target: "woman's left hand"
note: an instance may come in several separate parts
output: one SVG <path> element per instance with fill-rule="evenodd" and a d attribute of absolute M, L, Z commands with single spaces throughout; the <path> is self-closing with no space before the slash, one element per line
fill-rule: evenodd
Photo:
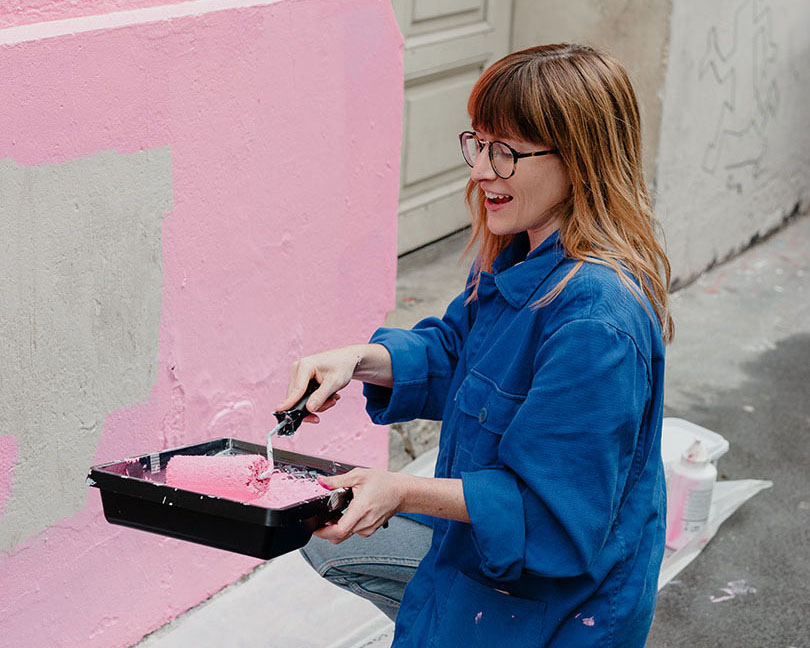
<path fill-rule="evenodd" d="M 356 468 L 344 474 L 319 478 L 320 483 L 330 489 L 342 488 L 352 488 L 353 498 L 342 517 L 338 520 L 316 530 L 313 534 L 337 545 L 355 534 L 368 538 L 391 517 L 399 511 L 405 496 L 405 483 L 408 475 L 378 470 Z"/>

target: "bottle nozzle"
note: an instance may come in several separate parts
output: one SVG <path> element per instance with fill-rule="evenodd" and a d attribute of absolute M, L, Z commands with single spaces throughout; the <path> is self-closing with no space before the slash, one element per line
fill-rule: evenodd
<path fill-rule="evenodd" d="M 686 463 L 699 465 L 708 463 L 709 459 L 706 447 L 697 437 L 692 444 L 686 449 L 682 455 L 682 461 Z"/>

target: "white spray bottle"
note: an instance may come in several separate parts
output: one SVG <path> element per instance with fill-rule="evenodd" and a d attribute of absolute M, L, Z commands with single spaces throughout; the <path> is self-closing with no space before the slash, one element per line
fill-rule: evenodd
<path fill-rule="evenodd" d="M 670 549 L 678 550 L 702 530 L 709 517 L 713 490 L 717 474 L 716 468 L 710 461 L 705 447 L 698 438 L 683 454 L 679 462 L 672 467 L 667 484 L 667 507 L 666 544 Z"/>

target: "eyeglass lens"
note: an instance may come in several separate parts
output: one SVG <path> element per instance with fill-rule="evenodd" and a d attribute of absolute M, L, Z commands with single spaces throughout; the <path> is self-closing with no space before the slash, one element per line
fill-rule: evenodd
<path fill-rule="evenodd" d="M 507 146 L 500 142 L 495 142 L 490 144 L 490 148 L 489 155 L 492 167 L 497 175 L 504 178 L 508 178 L 512 174 L 514 166 L 514 158 L 511 152 Z M 462 152 L 465 160 L 470 167 L 474 166 L 478 156 L 482 152 L 480 143 L 474 135 L 470 134 L 465 134 L 462 138 Z"/>

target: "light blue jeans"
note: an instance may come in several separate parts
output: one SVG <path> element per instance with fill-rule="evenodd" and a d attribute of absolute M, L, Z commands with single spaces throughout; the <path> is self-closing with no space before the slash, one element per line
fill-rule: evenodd
<path fill-rule="evenodd" d="M 430 527 L 401 516 L 394 516 L 386 529 L 380 528 L 368 539 L 356 535 L 337 545 L 313 536 L 301 552 L 306 561 L 323 577 L 334 584 L 370 601 L 393 621 L 396 617 L 405 588 L 430 546 L 433 531 Z"/>

